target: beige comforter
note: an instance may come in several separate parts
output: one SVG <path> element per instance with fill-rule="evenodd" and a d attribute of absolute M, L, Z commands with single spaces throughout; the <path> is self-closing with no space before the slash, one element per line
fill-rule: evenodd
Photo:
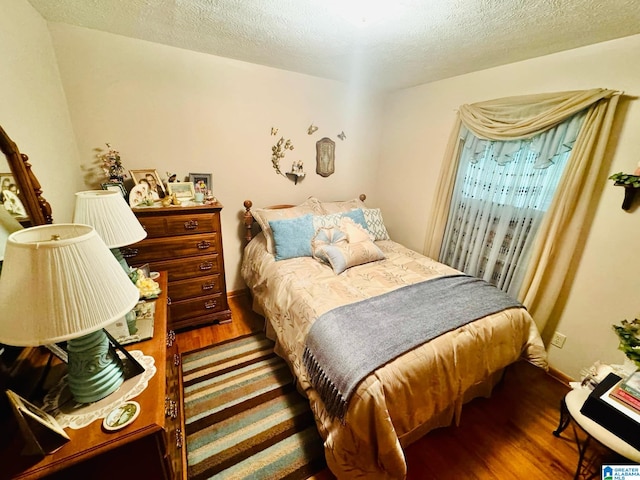
<path fill-rule="evenodd" d="M 330 469 L 339 478 L 405 478 L 407 471 L 402 448 L 434 428 L 451 424 L 459 415 L 463 403 L 478 395 L 488 396 L 499 374 L 504 367 L 522 357 L 546 369 L 546 353 L 534 322 L 525 309 L 511 309 L 484 318 L 436 338 L 378 369 L 363 380 L 352 397 L 344 424 L 326 414 L 321 399 L 308 382 L 302 358 L 306 334 L 315 319 L 330 309 L 377 295 L 404 286 L 436 277 L 460 272 L 390 241 L 376 241 L 387 259 L 352 268 L 340 275 L 335 275 L 332 269 L 309 257 L 291 259 L 277 262 L 267 251 L 264 236 L 260 234 L 246 246 L 241 273 L 254 296 L 254 307 L 268 319 L 267 332 L 276 342 L 276 352 L 288 362 L 298 381 L 298 389 L 309 398 L 319 431 L 324 440 L 326 458 Z"/>

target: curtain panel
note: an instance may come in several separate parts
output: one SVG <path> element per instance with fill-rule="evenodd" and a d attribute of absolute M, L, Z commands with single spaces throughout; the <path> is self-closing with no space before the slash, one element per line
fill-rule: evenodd
<path fill-rule="evenodd" d="M 460 133 L 463 125 L 480 138 L 503 141 L 525 139 L 550 129 L 578 112 L 586 110 L 585 119 L 577 135 L 571 156 L 548 212 L 539 229 L 517 299 L 528 308 L 541 332 L 549 319 L 570 267 L 575 246 L 578 242 L 597 181 L 618 100 L 622 92 L 605 89 L 584 90 L 511 97 L 461 106 L 458 112 L 445 155 L 437 186 L 423 251 L 427 256 L 438 258 L 447 221 L 462 143 Z"/>

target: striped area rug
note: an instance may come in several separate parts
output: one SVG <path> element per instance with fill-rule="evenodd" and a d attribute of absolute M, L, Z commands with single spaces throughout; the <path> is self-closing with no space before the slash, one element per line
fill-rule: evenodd
<path fill-rule="evenodd" d="M 322 442 L 319 435 L 307 400 L 296 391 L 292 375 L 284 361 L 273 352 L 274 344 L 261 332 L 234 339 L 209 347 L 182 354 L 188 466 L 189 480 L 196 480 L 213 478 L 228 479 L 306 479 L 326 467 Z"/>

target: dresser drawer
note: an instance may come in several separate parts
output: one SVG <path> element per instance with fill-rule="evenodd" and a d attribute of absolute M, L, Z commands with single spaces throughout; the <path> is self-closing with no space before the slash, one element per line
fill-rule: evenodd
<path fill-rule="evenodd" d="M 169 287 L 169 296 L 174 301 L 214 294 L 215 293 L 221 293 L 223 289 L 222 281 L 220 275 L 217 274 L 208 276 L 172 282 Z"/>
<path fill-rule="evenodd" d="M 193 235 L 186 237 L 171 237 L 146 239 L 129 247 L 124 247 L 119 250 L 130 265 L 138 265 L 156 260 L 171 259 L 194 256 L 212 253 L 218 253 L 218 233 L 213 233 Z"/>
<path fill-rule="evenodd" d="M 147 233 L 147 238 L 153 238 L 178 235 L 190 235 L 204 233 L 210 233 L 219 231 L 219 218 L 217 214 L 203 214 L 191 213 L 186 215 L 147 216 L 139 216 L 138 219 Z"/>
<path fill-rule="evenodd" d="M 227 309 L 226 299 L 221 293 L 211 295 L 188 300 L 174 301 L 172 298 L 169 306 L 171 322 L 179 322 L 186 319 L 220 312 Z"/>
<path fill-rule="evenodd" d="M 169 283 L 170 282 L 191 278 L 207 276 L 223 272 L 223 265 L 221 265 L 221 257 L 216 253 L 211 255 L 207 255 L 174 260 L 157 261 L 149 262 L 151 271 L 159 271 L 166 270 L 168 274 Z"/>

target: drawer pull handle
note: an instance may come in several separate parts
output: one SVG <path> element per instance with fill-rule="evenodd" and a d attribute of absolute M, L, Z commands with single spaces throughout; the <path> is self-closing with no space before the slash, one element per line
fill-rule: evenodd
<path fill-rule="evenodd" d="M 167 348 L 170 348 L 173 344 L 176 338 L 176 335 L 174 331 L 172 330 L 171 330 L 167 332 L 167 337 L 166 342 Z"/>
<path fill-rule="evenodd" d="M 129 259 L 127 258 L 132 258 L 138 255 L 139 251 L 137 248 L 120 248 L 120 251 L 123 257 Z"/>
<path fill-rule="evenodd" d="M 179 449 L 181 449 L 183 445 L 183 440 L 182 431 L 180 428 L 176 428 L 175 432 L 176 434 L 176 447 Z"/>
<path fill-rule="evenodd" d="M 210 290 L 214 288 L 215 288 L 215 282 L 209 282 L 202 285 L 202 290 L 207 291 L 205 290 Z"/>
<path fill-rule="evenodd" d="M 217 305 L 217 300 L 210 300 L 205 303 L 205 309 L 212 309 L 216 307 Z"/>
<path fill-rule="evenodd" d="M 173 358 L 174 358 L 173 364 L 177 367 L 180 366 L 181 362 L 180 355 L 178 354 L 174 354 Z"/>
<path fill-rule="evenodd" d="M 168 397 L 166 397 L 165 400 L 165 416 L 170 418 L 172 419 L 176 419 L 178 415 L 178 405 L 176 401 L 172 400 Z"/>
<path fill-rule="evenodd" d="M 213 263 L 211 262 L 204 262 L 199 265 L 199 269 L 202 271 L 204 271 L 211 270 L 213 267 Z"/>
<path fill-rule="evenodd" d="M 172 303 L 172 301 L 170 297 L 167 297 L 167 305 L 171 305 Z"/>
<path fill-rule="evenodd" d="M 210 248 L 211 244 L 209 241 L 202 241 L 197 244 L 197 248 L 201 250 L 205 250 L 209 248 Z"/>
<path fill-rule="evenodd" d="M 196 220 L 190 220 L 186 222 L 185 221 L 184 226 L 185 230 L 192 230 L 197 229 L 198 225 L 198 221 Z"/>

